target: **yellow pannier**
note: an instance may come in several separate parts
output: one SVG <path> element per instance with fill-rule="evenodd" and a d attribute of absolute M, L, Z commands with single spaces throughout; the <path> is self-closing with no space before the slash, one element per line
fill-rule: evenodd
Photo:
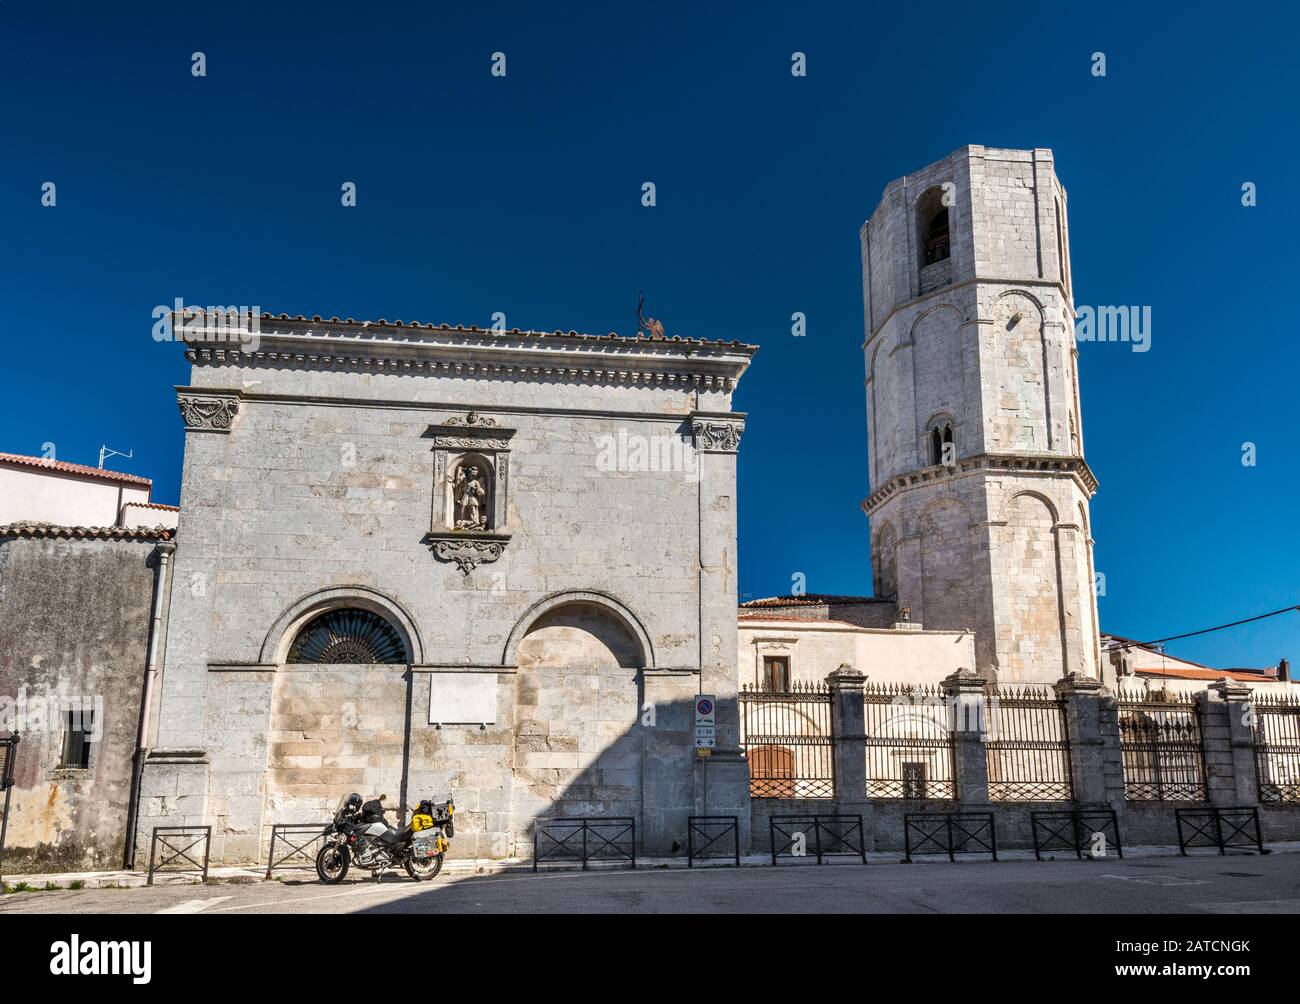
<path fill-rule="evenodd" d="M 416 813 L 412 818 L 411 823 L 412 831 L 417 832 L 431 828 L 435 825 L 431 815 L 424 813 Z"/>

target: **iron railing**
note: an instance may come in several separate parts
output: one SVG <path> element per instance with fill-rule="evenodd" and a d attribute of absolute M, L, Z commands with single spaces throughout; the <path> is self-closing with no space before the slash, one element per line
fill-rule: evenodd
<path fill-rule="evenodd" d="M 1259 802 L 1267 804 L 1300 802 L 1300 699 L 1292 696 L 1274 695 L 1256 692 L 1252 699 Z"/>
<path fill-rule="evenodd" d="M 1139 696 L 1120 691 L 1118 704 L 1120 741 L 1122 755 L 1126 798 L 1133 801 L 1204 801 L 1206 797 L 1205 767 L 1198 710 L 1194 701 L 1162 691 Z"/>
<path fill-rule="evenodd" d="M 948 813 L 909 813 L 904 815 L 905 861 L 912 864 L 914 855 L 932 853 L 946 854 L 951 862 L 955 862 L 957 853 L 989 853 L 994 861 L 998 860 L 995 817 L 993 813 L 971 812 Z"/>
<path fill-rule="evenodd" d="M 13 732 L 9 737 L 0 740 L 0 788 L 4 793 L 3 815 L 0 819 L 0 888 L 2 888 L 3 858 L 9 818 L 17 748 L 20 738 L 19 733 Z"/>
<path fill-rule="evenodd" d="M 290 824 L 278 823 L 272 826 L 268 863 L 265 875 L 267 880 L 271 879 L 273 870 L 284 865 L 314 866 L 319 844 L 334 829 L 331 822 Z M 277 844 L 281 845 L 279 858 L 277 856 Z"/>
<path fill-rule="evenodd" d="M 155 826 L 152 833 L 147 881 L 146 885 L 153 886 L 155 874 L 162 872 L 169 864 L 180 862 L 180 871 L 196 870 L 200 872 L 202 881 L 206 882 L 208 878 L 211 826 Z M 189 853 L 202 844 L 202 861 Z"/>
<path fill-rule="evenodd" d="M 557 817 L 536 819 L 534 823 L 533 872 L 538 871 L 539 864 L 545 861 L 580 861 L 583 871 L 588 870 L 590 861 L 623 861 L 636 869 L 636 825 L 634 817 Z"/>
<path fill-rule="evenodd" d="M 1117 813 L 1112 809 L 1072 809 L 1057 811 L 1031 811 L 1031 825 L 1036 859 L 1041 860 L 1044 852 L 1060 850 L 1072 850 L 1081 861 L 1086 854 L 1091 858 L 1108 858 L 1112 847 L 1119 858 L 1123 857 Z"/>
<path fill-rule="evenodd" d="M 832 693 L 825 685 L 796 683 L 790 691 L 768 691 L 744 687 L 739 694 L 742 746 L 746 751 L 750 772 L 750 796 L 757 798 L 835 798 L 835 786 L 833 762 L 834 741 L 832 733 Z"/>
<path fill-rule="evenodd" d="M 1253 806 L 1241 807 L 1177 808 L 1175 813 L 1180 853 L 1186 857 L 1188 848 L 1215 847 L 1223 857 L 1229 848 L 1253 848 L 1260 854 L 1266 853 L 1263 843 L 1258 808 Z"/>
<path fill-rule="evenodd" d="M 736 867 L 740 867 L 740 849 L 738 816 L 688 816 L 688 868 L 694 867 L 695 861 L 730 859 Z"/>
<path fill-rule="evenodd" d="M 940 688 L 899 684 L 868 685 L 864 689 L 865 754 L 866 758 L 866 796 L 873 799 L 952 799 L 956 797 L 954 778 L 954 747 L 952 727 L 952 704 Z"/>
<path fill-rule="evenodd" d="M 985 722 L 989 796 L 991 801 L 1064 801 L 1073 798 L 1069 734 L 1064 703 L 1045 688 L 996 688 L 989 694 Z"/>
<path fill-rule="evenodd" d="M 818 865 L 824 864 L 824 856 L 832 854 L 850 854 L 861 858 L 862 864 L 866 865 L 865 839 L 861 814 L 811 814 L 769 816 L 769 833 L 771 860 L 777 866 L 779 857 L 805 858 L 811 853 Z"/>

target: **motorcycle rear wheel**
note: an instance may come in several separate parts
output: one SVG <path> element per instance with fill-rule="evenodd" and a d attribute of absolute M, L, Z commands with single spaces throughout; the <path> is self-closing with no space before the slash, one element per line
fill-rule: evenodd
<path fill-rule="evenodd" d="M 423 859 L 423 863 L 417 864 L 413 858 L 407 857 L 405 864 L 406 871 L 411 878 L 417 881 L 425 879 L 431 879 L 440 873 L 443 862 L 444 854 L 440 853 L 430 859 Z"/>
<path fill-rule="evenodd" d="M 349 869 L 350 855 L 347 847 L 341 844 L 325 844 L 318 853 L 316 860 L 316 868 L 318 876 L 321 882 L 327 884 L 337 884 L 343 881 Z"/>

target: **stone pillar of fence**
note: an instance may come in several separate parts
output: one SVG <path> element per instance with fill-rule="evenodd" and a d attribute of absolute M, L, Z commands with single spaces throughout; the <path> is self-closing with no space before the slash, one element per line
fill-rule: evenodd
<path fill-rule="evenodd" d="M 1075 801 L 1081 805 L 1096 807 L 1105 806 L 1119 811 L 1125 807 L 1123 758 L 1120 740 L 1118 702 L 1099 680 L 1080 673 L 1071 673 L 1054 685 L 1055 692 L 1064 705 L 1070 746 L 1071 782 Z"/>
<path fill-rule="evenodd" d="M 1250 688 L 1244 683 L 1225 678 L 1213 684 L 1197 697 L 1205 756 L 1207 794 L 1212 806 L 1248 806 L 1257 804 L 1258 796 Z"/>
<path fill-rule="evenodd" d="M 987 751 L 984 742 L 987 681 L 970 669 L 960 669 L 942 681 L 943 690 L 953 707 L 954 776 L 956 797 L 963 806 L 983 806 L 989 803 Z"/>
<path fill-rule="evenodd" d="M 832 721 L 836 811 L 843 814 L 862 816 L 865 849 L 874 849 L 874 833 L 871 802 L 866 797 L 866 761 L 864 693 L 865 675 L 846 663 L 825 678 L 832 695 Z"/>

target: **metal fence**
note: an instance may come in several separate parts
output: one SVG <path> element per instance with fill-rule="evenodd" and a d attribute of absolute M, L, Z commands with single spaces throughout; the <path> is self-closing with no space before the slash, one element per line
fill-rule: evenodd
<path fill-rule="evenodd" d="M 1051 801 L 1072 799 L 1070 744 L 1064 703 L 1046 688 L 997 688 L 991 691 L 987 704 L 985 723 L 989 798 L 994 801 Z"/>
<path fill-rule="evenodd" d="M 634 817 L 553 817 L 534 820 L 533 871 L 537 873 L 539 864 L 546 861 L 580 862 L 583 870 L 587 870 L 590 861 L 618 861 L 628 863 L 632 869 L 636 869 L 636 823 Z"/>
<path fill-rule="evenodd" d="M 1258 796 L 1261 803 L 1300 803 L 1300 699 L 1289 696 L 1256 693 L 1253 697 L 1255 751 L 1258 781 Z"/>
<path fill-rule="evenodd" d="M 1125 785 L 1125 797 L 1131 801 L 1204 801 L 1206 797 L 1205 768 L 1198 711 L 1194 700 L 1160 691 L 1138 696 L 1121 690 L 1119 696 L 1119 727 Z"/>
<path fill-rule="evenodd" d="M 0 882 L 3 875 L 3 858 L 9 818 L 17 748 L 20 738 L 19 733 L 15 732 L 0 741 L 0 790 L 4 791 L 3 815 L 0 819 Z"/>
<path fill-rule="evenodd" d="M 731 860 L 735 867 L 740 867 L 739 820 L 737 816 L 688 816 L 688 868 L 693 868 L 697 860 Z"/>
<path fill-rule="evenodd" d="M 1263 845 L 1258 808 L 1253 806 L 1239 807 L 1177 808 L 1175 812 L 1180 851 L 1186 857 L 1188 848 L 1215 847 L 1220 855 L 1225 855 L 1229 848 L 1252 848 L 1259 854 L 1267 853 Z"/>
<path fill-rule="evenodd" d="M 332 824 L 328 822 L 290 824 L 278 823 L 272 825 L 268 863 L 265 876 L 269 881 L 274 869 L 285 866 L 313 867 L 321 842 L 332 830 Z"/>
<path fill-rule="evenodd" d="M 739 694 L 742 745 L 746 750 L 750 771 L 750 796 L 757 798 L 835 798 L 833 751 L 831 691 L 825 685 L 796 683 L 790 691 L 765 691 L 744 687 Z"/>
<path fill-rule="evenodd" d="M 864 689 L 864 705 L 866 772 L 866 797 L 874 799 L 955 799 L 952 705 L 941 688 L 900 684 L 868 685 Z"/>
<path fill-rule="evenodd" d="M 147 881 L 146 885 L 153 886 L 155 875 L 164 872 L 168 865 L 176 864 L 178 872 L 199 871 L 202 881 L 207 882 L 211 839 L 211 826 L 155 826 L 152 833 Z M 201 845 L 202 862 L 199 861 L 199 852 L 194 850 Z"/>

